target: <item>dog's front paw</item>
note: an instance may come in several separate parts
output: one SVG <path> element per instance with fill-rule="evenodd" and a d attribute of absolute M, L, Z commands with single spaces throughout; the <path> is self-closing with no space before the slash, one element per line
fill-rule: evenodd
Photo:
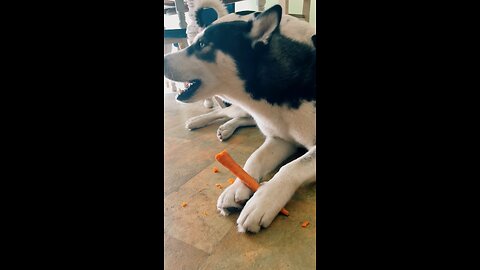
<path fill-rule="evenodd" d="M 247 203 L 237 219 L 237 227 L 239 232 L 245 232 L 247 231 L 257 233 L 260 231 L 261 227 L 266 228 L 271 224 L 274 219 L 289 200 L 292 194 L 291 190 L 283 189 L 280 185 L 267 182 L 258 189 L 253 196 Z"/>
<path fill-rule="evenodd" d="M 204 107 L 209 108 L 209 109 L 214 107 L 214 104 L 211 98 L 208 98 L 204 100 Z"/>
<path fill-rule="evenodd" d="M 217 138 L 221 141 L 228 139 L 234 132 L 235 130 L 236 129 L 227 123 L 220 126 L 217 131 Z"/>
<path fill-rule="evenodd" d="M 217 201 L 217 208 L 222 215 L 226 216 L 230 214 L 230 212 L 236 211 L 243 208 L 243 204 L 252 196 L 253 192 L 238 179 L 236 179 L 234 183 L 225 189 L 220 196 Z"/>
<path fill-rule="evenodd" d="M 187 129 L 191 130 L 196 129 L 207 126 L 209 122 L 207 118 L 206 120 L 205 117 L 199 116 L 195 117 L 193 117 L 187 120 L 185 126 Z"/>

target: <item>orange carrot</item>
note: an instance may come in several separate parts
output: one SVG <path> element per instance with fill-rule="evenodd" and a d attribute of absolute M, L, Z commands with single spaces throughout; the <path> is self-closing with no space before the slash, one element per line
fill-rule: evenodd
<path fill-rule="evenodd" d="M 239 166 L 228 153 L 226 150 L 224 150 L 216 155 L 215 158 L 218 162 L 220 162 L 223 166 L 229 170 L 236 176 L 249 188 L 254 192 L 256 192 L 260 185 L 259 186 L 258 182 Z M 280 212 L 288 217 L 289 213 L 286 209 L 282 208 Z"/>
<path fill-rule="evenodd" d="M 219 171 L 217 167 L 214 167 L 213 170 L 214 173 L 217 173 Z"/>
<path fill-rule="evenodd" d="M 309 225 L 309 221 L 304 221 L 301 226 L 304 228 L 305 228 Z"/>

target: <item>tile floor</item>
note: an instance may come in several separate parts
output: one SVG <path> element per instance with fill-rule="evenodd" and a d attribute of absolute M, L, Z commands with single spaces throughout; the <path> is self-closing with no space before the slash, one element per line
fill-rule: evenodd
<path fill-rule="evenodd" d="M 214 160 L 214 155 L 225 148 L 237 162 L 243 165 L 251 153 L 263 143 L 263 136 L 256 127 L 241 128 L 227 141 L 221 142 L 216 139 L 216 130 L 221 123 L 192 131 L 185 130 L 184 123 L 189 118 L 210 111 L 210 109 L 204 108 L 201 102 L 193 104 L 181 104 L 174 101 L 175 93 L 165 93 L 164 98 L 164 148 L 165 163 L 164 184 L 164 265 L 166 270 L 189 269 L 276 269 L 315 269 L 316 263 L 315 253 L 316 231 L 316 194 L 315 185 L 301 187 L 285 207 L 290 213 L 289 218 L 279 214 L 268 229 L 263 229 L 259 234 L 242 234 L 237 232 L 235 225 L 239 213 L 234 213 L 227 217 L 217 214 L 216 201 L 222 191 L 215 184 L 229 185 L 228 179 L 235 177 Z M 301 223 L 307 219 L 311 224 L 306 228 L 302 228 Z M 211 172 L 214 166 L 220 168 L 218 173 Z M 181 206 L 182 202 L 188 202 L 186 207 Z"/>

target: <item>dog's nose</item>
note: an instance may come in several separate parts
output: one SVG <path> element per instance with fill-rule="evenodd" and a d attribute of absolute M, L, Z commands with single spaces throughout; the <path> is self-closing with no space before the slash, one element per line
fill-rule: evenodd
<path fill-rule="evenodd" d="M 168 66 L 168 57 L 166 56 L 164 56 L 164 73 L 166 73 Z"/>

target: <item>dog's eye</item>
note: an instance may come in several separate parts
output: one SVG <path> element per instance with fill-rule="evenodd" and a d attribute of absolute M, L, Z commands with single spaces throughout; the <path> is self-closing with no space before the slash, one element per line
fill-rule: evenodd
<path fill-rule="evenodd" d="M 204 48 L 206 45 L 203 41 L 199 41 L 199 44 L 198 44 L 200 48 Z"/>

